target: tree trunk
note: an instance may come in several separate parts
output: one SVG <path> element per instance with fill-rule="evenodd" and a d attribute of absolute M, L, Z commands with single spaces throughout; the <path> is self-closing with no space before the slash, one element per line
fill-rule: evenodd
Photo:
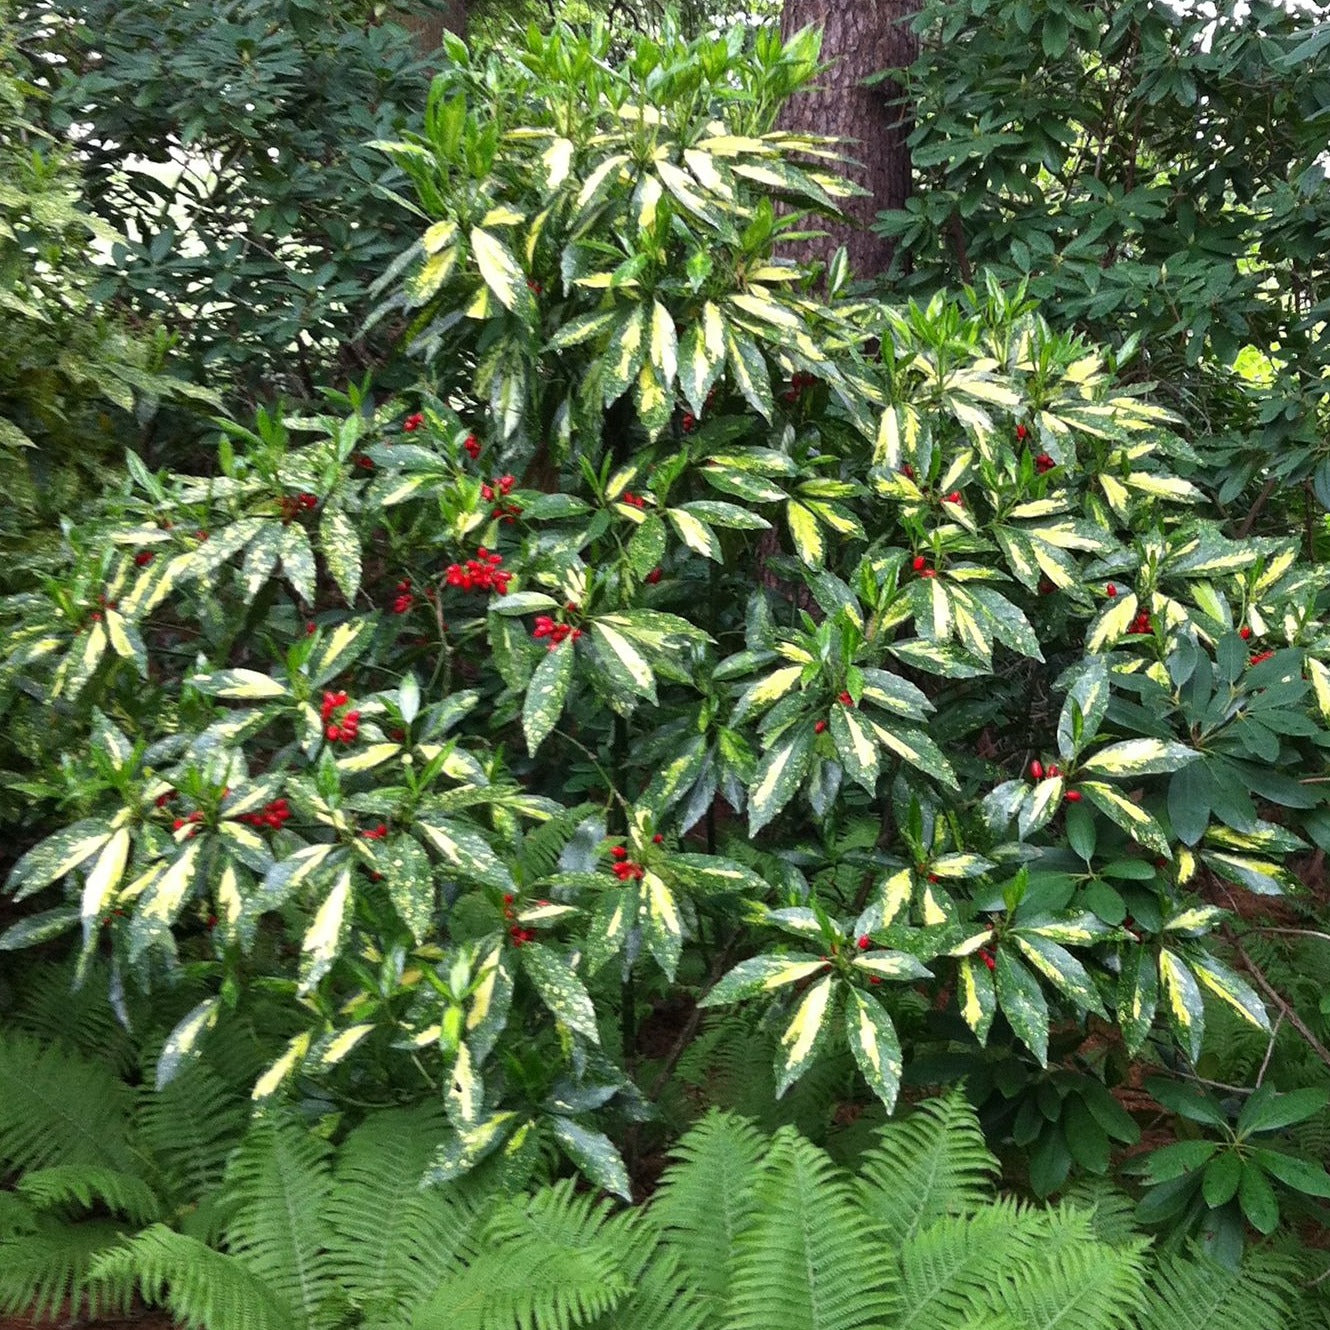
<path fill-rule="evenodd" d="M 894 81 L 863 87 L 863 79 L 886 68 L 911 65 L 918 52 L 918 41 L 907 25 L 918 9 L 917 0 L 785 0 L 781 29 L 786 38 L 810 24 L 824 29 L 823 60 L 835 62 L 811 91 L 795 95 L 782 115 L 782 127 L 791 131 L 828 135 L 847 140 L 844 150 L 861 165 L 847 168 L 847 174 L 870 193 L 845 202 L 849 226 L 829 227 L 833 235 L 810 246 L 810 257 L 827 258 L 839 244 L 846 244 L 855 277 L 871 278 L 887 270 L 892 256 L 891 243 L 868 230 L 879 210 L 901 208 L 911 193 L 911 164 L 907 140 L 912 127 L 909 109 L 891 104 L 902 92 Z"/>
<path fill-rule="evenodd" d="M 421 7 L 417 12 L 401 15 L 401 22 L 414 36 L 422 56 L 427 57 L 436 52 L 442 44 L 444 33 L 448 31 L 465 38 L 467 25 L 466 0 L 445 0 L 441 7 Z"/>

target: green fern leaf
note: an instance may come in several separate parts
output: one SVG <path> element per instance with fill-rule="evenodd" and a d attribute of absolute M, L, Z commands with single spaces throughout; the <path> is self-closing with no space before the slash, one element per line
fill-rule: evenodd
<path fill-rule="evenodd" d="M 529 1198 L 513 1198 L 502 1205 L 472 1241 L 468 1261 L 418 1310 L 413 1323 L 417 1330 L 568 1330 L 613 1310 L 630 1289 L 620 1264 L 614 1230 L 605 1229 L 609 1206 L 573 1192 L 573 1181 L 565 1180 Z"/>
<path fill-rule="evenodd" d="M 123 1172 L 134 1172 L 133 1157 L 128 1144 L 129 1090 L 104 1064 L 93 1062 L 58 1044 L 47 1046 L 21 1034 L 0 1035 L 0 1158 L 23 1170 L 55 1164 L 92 1164 Z"/>
<path fill-rule="evenodd" d="M 757 1186 L 758 1215 L 739 1235 L 734 1253 L 731 1303 L 724 1321 L 727 1330 L 849 1330 L 881 1324 L 890 1305 L 885 1294 L 886 1276 L 881 1251 L 847 1183 L 822 1151 L 787 1128 L 779 1131 L 760 1173 Z"/>
<path fill-rule="evenodd" d="M 612 1218 L 609 1227 L 618 1230 L 617 1244 L 622 1266 L 632 1291 L 617 1308 L 592 1322 L 588 1330 L 713 1330 L 719 1323 L 717 1310 L 694 1285 L 695 1265 L 686 1270 L 677 1252 L 659 1243 L 658 1230 L 641 1211 Z"/>
<path fill-rule="evenodd" d="M 167 1307 L 176 1322 L 192 1330 L 292 1330 L 292 1315 L 268 1286 L 236 1258 L 217 1252 L 195 1239 L 176 1233 L 162 1225 L 154 1225 L 100 1258 L 93 1267 L 97 1281 L 106 1287 L 133 1293 L 136 1287 L 147 1304 Z"/>
<path fill-rule="evenodd" d="M 1047 1228 L 1038 1212 L 1024 1211 L 1010 1201 L 997 1201 L 968 1215 L 940 1219 L 905 1242 L 900 1254 L 900 1281 L 896 1291 L 897 1311 L 892 1330 L 950 1330 L 967 1320 L 993 1314 L 993 1285 L 1001 1280 L 1024 1279 L 1035 1259 L 1036 1245 Z"/>
<path fill-rule="evenodd" d="M 161 1217 L 161 1202 L 145 1181 L 140 1177 L 96 1166 L 65 1164 L 28 1172 L 16 1183 L 16 1190 L 38 1210 L 69 1209 L 89 1210 L 100 1201 L 108 1210 L 124 1216 L 135 1224 L 143 1225 Z"/>
<path fill-rule="evenodd" d="M 998 1165 L 988 1149 L 974 1110 L 958 1089 L 945 1097 L 927 1101 L 906 1119 L 886 1124 L 879 1132 L 877 1144 L 864 1158 L 857 1193 L 873 1221 L 884 1229 L 893 1245 L 900 1245 L 924 1227 L 943 1216 L 964 1214 L 989 1200 Z"/>
<path fill-rule="evenodd" d="M 1175 1255 L 1162 1258 L 1150 1284 L 1140 1330 L 1212 1330 L 1216 1325 L 1228 1330 L 1288 1330 L 1293 1323 L 1290 1319 L 1290 1287 L 1284 1279 L 1253 1260 L 1241 1271 L 1228 1268 L 1199 1255 L 1188 1258 Z"/>
<path fill-rule="evenodd" d="M 23 1314 L 35 1321 L 73 1318 L 85 1314 L 94 1318 L 105 1313 L 126 1311 L 130 1300 L 120 1291 L 89 1280 L 94 1257 L 119 1243 L 124 1237 L 122 1226 L 106 1219 L 70 1224 L 54 1216 L 41 1216 L 32 1231 L 0 1241 L 0 1314 Z"/>
<path fill-rule="evenodd" d="M 329 1233 L 326 1210 L 333 1187 L 328 1147 L 299 1124 L 275 1118 L 254 1125 L 235 1155 L 228 1173 L 228 1190 L 235 1199 L 235 1210 L 225 1230 L 226 1247 L 288 1306 L 298 1326 L 324 1324 L 323 1310 L 334 1290 L 326 1255 Z"/>
<path fill-rule="evenodd" d="M 731 1261 L 738 1234 L 752 1222 L 757 1210 L 755 1183 L 766 1142 L 756 1129 L 742 1119 L 713 1111 L 680 1140 L 674 1151 L 675 1163 L 665 1172 L 650 1209 L 651 1219 L 678 1255 L 698 1291 L 719 1311 L 728 1297 Z"/>
<path fill-rule="evenodd" d="M 338 1153 L 334 1187 L 327 1204 L 329 1270 L 339 1287 L 369 1319 L 405 1323 L 414 1307 L 439 1285 L 461 1248 L 477 1211 L 446 1188 L 420 1189 L 420 1180 L 449 1124 L 441 1108 L 431 1106 L 423 1109 L 383 1111 L 372 1116 L 348 1136 Z"/>

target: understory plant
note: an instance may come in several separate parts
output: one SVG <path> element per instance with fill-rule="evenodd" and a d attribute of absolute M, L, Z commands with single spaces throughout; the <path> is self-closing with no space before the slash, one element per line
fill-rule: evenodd
<path fill-rule="evenodd" d="M 622 1198 L 702 1008 L 745 1008 L 772 1039 L 775 1098 L 830 1059 L 850 1059 L 843 1103 L 894 1109 L 904 1077 L 928 1078 L 926 1055 L 1110 1074 L 1094 1049 L 1198 1058 L 1210 1002 L 1267 1033 L 1266 1004 L 1220 931 L 1247 897 L 1296 888 L 1284 857 L 1330 841 L 1321 783 L 1330 701 L 1323 579 L 1290 539 L 1226 535 L 1204 491 L 1179 475 L 1192 456 L 1169 416 L 1086 340 L 1049 328 L 1024 293 L 996 285 L 902 307 L 850 298 L 844 261 L 814 279 L 780 249 L 846 195 L 833 145 L 774 129 L 782 100 L 817 73 L 815 37 L 639 42 L 616 69 L 603 36 L 530 35 L 516 62 L 471 63 L 460 44 L 432 87 L 422 135 L 383 146 L 411 180 L 424 229 L 382 281 L 385 315 L 404 321 L 422 369 L 418 393 L 386 403 L 355 387 L 312 414 L 225 425 L 209 475 L 152 472 L 133 459 L 117 500 L 71 530 L 60 576 L 3 606 L 7 696 L 83 727 L 88 744 L 30 786 L 69 813 L 7 879 L 22 914 L 0 939 L 6 950 L 71 938 L 83 976 L 105 968 L 113 995 L 203 985 L 154 1061 L 155 1083 L 167 1087 L 256 1005 L 283 1013 L 285 1044 L 251 1082 L 259 1104 L 442 1106 L 425 1176 L 432 1185 L 553 1156 Z M 1072 1096 L 1107 1136 L 1116 1117 L 1089 1091 Z"/>

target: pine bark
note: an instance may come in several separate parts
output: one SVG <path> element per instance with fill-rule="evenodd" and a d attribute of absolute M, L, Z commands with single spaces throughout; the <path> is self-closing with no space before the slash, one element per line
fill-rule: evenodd
<path fill-rule="evenodd" d="M 862 80 L 885 69 L 909 66 L 918 54 L 918 41 L 907 25 L 918 9 L 917 0 L 785 0 L 781 29 L 787 38 L 810 24 L 823 28 L 823 60 L 835 62 L 811 90 L 794 96 L 783 115 L 782 126 L 792 131 L 830 135 L 847 141 L 844 150 L 860 164 L 846 168 L 846 173 L 870 193 L 846 202 L 847 226 L 827 228 L 834 234 L 810 246 L 810 257 L 826 258 L 842 243 L 847 246 L 854 276 L 868 279 L 885 271 L 891 262 L 892 244 L 868 229 L 879 210 L 901 208 L 911 193 L 911 163 L 907 140 L 913 125 L 907 108 L 891 104 L 902 92 L 893 81 L 865 87 Z"/>

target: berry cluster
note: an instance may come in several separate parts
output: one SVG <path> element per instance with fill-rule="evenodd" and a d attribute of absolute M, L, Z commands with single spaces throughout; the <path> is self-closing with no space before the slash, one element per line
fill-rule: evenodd
<path fill-rule="evenodd" d="M 283 524 L 289 525 L 300 512 L 314 509 L 319 504 L 318 496 L 309 492 L 303 492 L 295 496 L 283 496 L 280 501 L 280 506 Z M 200 539 L 206 539 L 206 532 L 198 533 Z"/>
<path fill-rule="evenodd" d="M 156 556 L 155 552 L 150 550 L 141 550 L 134 555 L 133 561 L 136 567 L 144 567 L 152 563 Z"/>
<path fill-rule="evenodd" d="M 583 635 L 583 629 L 558 622 L 545 615 L 537 616 L 532 634 L 534 639 L 549 639 L 549 650 L 553 650 L 566 639 L 571 637 L 575 641 Z"/>
<path fill-rule="evenodd" d="M 413 608 L 415 601 L 412 591 L 412 586 L 409 579 L 404 579 L 397 584 L 395 589 L 397 594 L 391 606 L 391 612 L 396 615 L 401 615 L 407 613 Z"/>
<path fill-rule="evenodd" d="M 403 421 L 403 431 L 410 433 L 415 432 L 423 427 L 425 423 L 425 419 L 422 413 L 417 412 L 410 415 Z"/>
<path fill-rule="evenodd" d="M 612 848 L 611 855 L 615 861 L 612 865 L 612 871 L 621 883 L 644 878 L 644 869 L 642 865 L 634 862 L 628 857 L 629 853 L 626 847 L 619 845 Z"/>
<path fill-rule="evenodd" d="M 1054 764 L 1050 764 L 1046 769 L 1038 759 L 1031 761 L 1029 768 L 1029 774 L 1031 779 L 1038 781 L 1045 778 L 1056 779 L 1061 775 L 1060 768 Z"/>
<path fill-rule="evenodd" d="M 928 566 L 926 557 L 922 555 L 917 555 L 913 558 L 911 566 L 913 570 L 923 578 L 935 578 L 937 575 L 936 570 Z"/>
<path fill-rule="evenodd" d="M 793 375 L 787 388 L 781 395 L 781 400 L 787 404 L 797 402 L 804 391 L 818 383 L 817 376 L 804 371 L 798 371 Z"/>
<path fill-rule="evenodd" d="M 1029 435 L 1029 431 L 1026 425 L 1022 424 L 1017 424 L 1015 431 L 1015 435 L 1018 441 L 1024 442 Z"/>
<path fill-rule="evenodd" d="M 533 930 L 524 928 L 514 922 L 510 926 L 508 932 L 515 946 L 519 947 L 536 939 L 536 934 Z M 504 895 L 503 913 L 506 919 L 512 921 L 516 920 L 515 896 L 509 893 Z"/>
<path fill-rule="evenodd" d="M 627 491 L 620 497 L 620 502 L 632 507 L 639 509 L 645 508 L 645 498 L 632 492 Z"/>
<path fill-rule="evenodd" d="M 375 827 L 367 830 L 362 830 L 359 834 L 363 839 L 370 840 L 381 840 L 386 838 L 388 834 L 388 829 L 385 823 L 382 822 Z"/>
<path fill-rule="evenodd" d="M 698 426 L 698 422 L 697 417 L 690 412 L 685 412 L 681 421 L 681 428 L 683 433 L 688 434 L 694 433 Z"/>
<path fill-rule="evenodd" d="M 942 498 L 942 502 L 948 503 L 957 506 L 963 506 L 963 497 L 960 491 L 953 491 Z"/>
<path fill-rule="evenodd" d="M 173 820 L 172 828 L 175 833 L 188 826 L 190 828 L 187 834 L 187 838 L 197 835 L 198 825 L 203 819 L 202 811 L 196 809 L 184 817 L 178 817 Z"/>
<path fill-rule="evenodd" d="M 1044 452 L 1035 457 L 1034 462 L 1037 472 L 1042 475 L 1056 467 L 1057 463 L 1048 453 Z"/>
<path fill-rule="evenodd" d="M 1249 664 L 1253 666 L 1257 665 L 1270 658 L 1275 654 L 1273 650 L 1267 650 L 1253 654 L 1250 658 Z"/>
<path fill-rule="evenodd" d="M 515 478 L 510 473 L 493 479 L 492 483 L 481 485 L 481 498 L 487 502 L 493 502 L 497 495 L 501 498 L 507 496 L 515 486 Z M 521 506 L 513 503 L 505 504 L 501 502 L 492 507 L 491 517 L 503 520 L 506 525 L 513 525 L 522 512 Z"/>
<path fill-rule="evenodd" d="M 488 592 L 492 591 L 499 595 L 506 595 L 513 573 L 500 570 L 503 559 L 499 553 L 490 553 L 484 546 L 477 549 L 477 558 L 469 560 L 465 565 L 454 563 L 445 570 L 445 580 L 448 585 L 467 591 Z"/>
<path fill-rule="evenodd" d="M 1146 610 L 1140 610 L 1132 621 L 1128 630 L 1130 634 L 1150 634 L 1153 630 L 1153 624 L 1151 616 Z"/>
<path fill-rule="evenodd" d="M 478 459 L 481 451 L 481 444 L 478 438 L 473 434 L 468 434 L 465 439 L 463 446 L 470 457 L 474 460 Z"/>
<path fill-rule="evenodd" d="M 330 742 L 352 743 L 357 739 L 360 711 L 347 709 L 350 700 L 345 692 L 324 692 L 322 703 L 321 714 L 326 739 Z"/>
<path fill-rule="evenodd" d="M 990 949 L 985 948 L 980 951 L 980 955 L 986 966 L 991 971 L 995 970 L 996 966 L 995 956 Z"/>
<path fill-rule="evenodd" d="M 279 798 L 266 804 L 261 811 L 239 815 L 237 820 L 259 828 L 267 827 L 273 830 L 280 830 L 291 815 L 288 803 L 285 798 Z"/>

